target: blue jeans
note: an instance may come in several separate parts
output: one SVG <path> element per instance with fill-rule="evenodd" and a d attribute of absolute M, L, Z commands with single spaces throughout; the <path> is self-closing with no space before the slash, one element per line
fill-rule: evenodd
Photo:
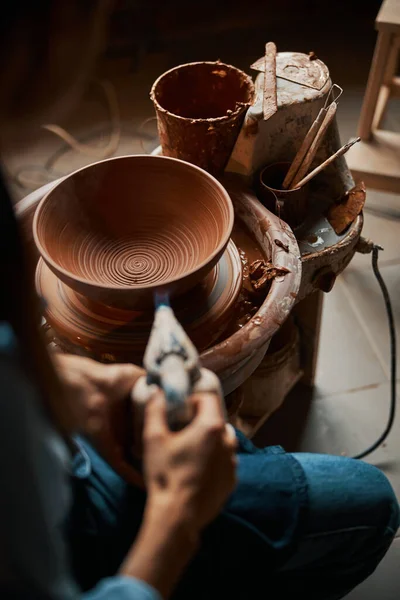
<path fill-rule="evenodd" d="M 399 506 L 390 483 L 380 470 L 364 462 L 337 456 L 309 454 L 293 454 L 304 470 L 308 484 L 309 509 L 303 533 L 298 539 L 295 552 L 281 568 L 277 576 L 278 589 L 282 590 L 281 598 L 301 597 L 301 591 L 308 600 L 336 600 L 343 597 L 372 573 L 387 551 L 400 524 L 399 515 Z"/>
<path fill-rule="evenodd" d="M 311 454 L 278 455 L 269 457 L 256 453 L 256 466 L 250 460 L 239 460 L 239 482 L 245 480 L 245 486 L 239 484 L 236 496 L 241 496 L 241 501 L 236 501 L 234 494 L 223 514 L 205 532 L 200 550 L 184 575 L 173 598 L 188 600 L 234 599 L 253 600 L 260 598 L 287 600 L 302 596 L 308 600 L 336 600 L 343 597 L 373 572 L 388 549 L 399 526 L 399 506 L 389 482 L 380 470 L 363 462 L 341 457 Z M 69 529 L 75 576 L 84 589 L 91 588 L 100 578 L 113 575 L 118 569 L 140 526 L 145 500 L 143 492 L 127 485 L 96 453 L 91 447 L 85 444 L 84 448 L 91 465 L 90 469 L 78 465 L 75 505 Z M 307 501 L 295 527 L 285 530 L 285 544 L 281 543 L 283 536 L 277 533 L 276 521 L 289 519 L 291 512 L 279 511 L 286 495 L 297 499 L 296 485 L 301 487 Z M 296 481 L 286 481 L 280 474 L 280 463 L 284 472 L 284 459 L 295 463 Z M 260 486 L 262 476 L 268 480 L 268 486 Z M 253 496 L 247 504 L 248 515 L 243 510 L 248 496 Z M 241 522 L 243 515 L 247 524 L 243 529 Z M 268 522 L 263 513 L 273 515 Z M 252 528 L 258 535 L 247 535 Z M 284 531 L 281 523 L 277 530 Z"/>

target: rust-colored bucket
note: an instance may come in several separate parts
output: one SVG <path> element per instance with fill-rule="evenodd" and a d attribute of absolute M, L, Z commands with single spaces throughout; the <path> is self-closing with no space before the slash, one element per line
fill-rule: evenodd
<path fill-rule="evenodd" d="M 167 71 L 156 80 L 152 87 L 151 96 L 157 115 L 158 128 L 163 155 L 181 159 L 192 163 L 214 174 L 220 174 L 226 166 L 243 122 L 245 114 L 254 97 L 254 86 L 250 77 L 242 71 L 232 66 L 218 62 L 200 62 L 184 64 Z"/>

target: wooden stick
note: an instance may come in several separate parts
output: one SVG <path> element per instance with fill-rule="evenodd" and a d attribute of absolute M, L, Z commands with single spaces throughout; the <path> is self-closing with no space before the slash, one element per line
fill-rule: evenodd
<path fill-rule="evenodd" d="M 354 144 L 359 142 L 362 138 L 358 137 L 344 145 L 336 152 L 327 159 L 312 171 L 297 184 L 297 187 L 301 187 L 307 183 L 319 173 L 338 158 L 347 152 Z"/>
<path fill-rule="evenodd" d="M 276 72 L 276 58 L 277 50 L 276 45 L 272 42 L 266 43 L 265 52 L 265 61 L 264 84 L 263 114 L 264 120 L 267 120 L 277 112 L 277 95 Z"/>
<path fill-rule="evenodd" d="M 284 180 L 282 186 L 283 189 L 288 189 L 290 186 L 293 179 L 301 165 L 305 156 L 317 134 L 322 123 L 326 113 L 326 109 L 322 108 L 307 133 L 302 143 L 300 148 L 296 154 L 294 159 Z"/>
<path fill-rule="evenodd" d="M 290 190 L 298 187 L 299 182 L 304 178 L 316 154 L 316 153 L 322 142 L 326 132 L 329 126 L 333 120 L 336 113 L 337 107 L 336 102 L 332 102 L 328 108 L 322 123 L 308 151 L 305 156 L 303 161 L 290 186 Z"/>

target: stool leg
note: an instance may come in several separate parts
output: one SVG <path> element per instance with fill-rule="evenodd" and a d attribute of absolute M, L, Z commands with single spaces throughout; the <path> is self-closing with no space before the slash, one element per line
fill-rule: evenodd
<path fill-rule="evenodd" d="M 359 125 L 358 134 L 363 140 L 369 140 L 371 133 L 371 129 L 379 93 L 384 78 L 386 66 L 389 56 L 392 39 L 392 33 L 382 31 L 379 32 L 368 80 L 367 86 L 361 113 Z"/>
<path fill-rule="evenodd" d="M 386 67 L 384 76 L 383 83 L 388 85 L 392 83 L 393 76 L 396 75 L 397 68 L 398 62 L 398 58 L 400 47 L 400 37 L 394 35 L 391 42 L 388 61 Z"/>
<path fill-rule="evenodd" d="M 388 62 L 386 67 L 382 85 L 380 89 L 372 125 L 372 130 L 379 129 L 381 126 L 385 116 L 388 102 L 391 92 L 391 86 L 393 77 L 396 73 L 398 61 L 399 47 L 400 40 L 397 36 L 391 45 Z"/>

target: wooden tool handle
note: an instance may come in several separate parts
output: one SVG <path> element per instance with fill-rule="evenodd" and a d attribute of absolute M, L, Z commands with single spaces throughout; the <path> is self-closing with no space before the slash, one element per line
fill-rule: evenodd
<path fill-rule="evenodd" d="M 322 108 L 308 131 L 294 159 L 284 180 L 282 185 L 283 189 L 288 189 L 290 185 L 302 163 L 306 154 L 315 138 L 318 132 L 326 114 L 326 109 Z"/>
<path fill-rule="evenodd" d="M 328 128 L 335 116 L 337 108 L 336 102 L 332 102 L 327 110 L 322 123 L 308 151 L 305 156 L 303 161 L 290 186 L 290 190 L 299 187 L 299 183 L 305 176 L 322 142 Z"/>
<path fill-rule="evenodd" d="M 359 137 L 344 145 L 336 152 L 318 166 L 305 177 L 297 184 L 299 188 L 300 187 L 307 183 L 318 174 L 339 157 L 346 153 L 354 144 L 359 142 L 362 139 Z"/>

